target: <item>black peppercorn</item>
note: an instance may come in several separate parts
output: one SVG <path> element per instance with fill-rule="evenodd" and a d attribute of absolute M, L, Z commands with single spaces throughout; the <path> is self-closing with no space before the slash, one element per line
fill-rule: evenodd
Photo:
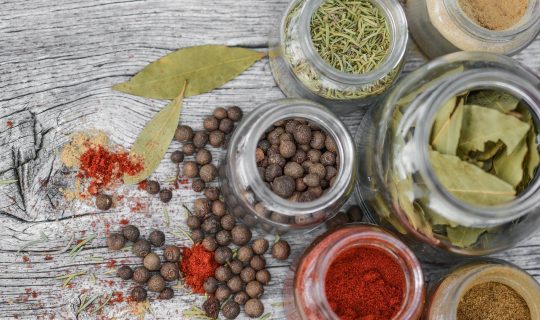
<path fill-rule="evenodd" d="M 221 265 L 222 265 L 231 260 L 233 254 L 231 249 L 228 247 L 218 247 L 214 253 L 214 258 L 217 263 Z"/>
<path fill-rule="evenodd" d="M 266 137 L 268 141 L 269 141 L 271 145 L 275 145 L 278 146 L 280 142 L 280 136 L 285 132 L 284 128 L 280 127 L 275 127 Z"/>
<path fill-rule="evenodd" d="M 216 289 L 215 296 L 220 302 L 226 301 L 229 297 L 231 294 L 231 292 L 229 288 L 225 285 L 218 285 L 218 288 Z"/>
<path fill-rule="evenodd" d="M 218 244 L 222 246 L 226 246 L 230 244 L 231 242 L 231 235 L 229 231 L 225 230 L 220 230 L 216 235 L 216 240 Z"/>
<path fill-rule="evenodd" d="M 224 144 L 225 140 L 225 133 L 219 130 L 217 130 L 209 133 L 209 144 L 214 147 L 220 147 Z"/>
<path fill-rule="evenodd" d="M 155 292 L 159 292 L 163 291 L 166 285 L 166 283 L 162 276 L 160 275 L 152 275 L 148 281 L 148 287 L 149 291 Z"/>
<path fill-rule="evenodd" d="M 313 173 L 310 173 L 303 178 L 303 182 L 309 187 L 315 187 L 319 186 L 320 182 L 320 179 L 318 175 Z"/>
<path fill-rule="evenodd" d="M 250 296 L 252 298 L 259 298 L 264 293 L 264 289 L 261 283 L 257 281 L 251 281 L 246 285 L 246 289 L 245 290 L 249 297 Z"/>
<path fill-rule="evenodd" d="M 282 168 L 281 166 L 275 164 L 271 164 L 266 168 L 264 176 L 264 180 L 268 182 L 272 182 L 278 177 L 282 176 L 283 173 Z"/>
<path fill-rule="evenodd" d="M 193 138 L 193 131 L 191 127 L 184 125 L 180 125 L 176 130 L 175 135 L 175 139 L 180 142 L 188 142 L 192 140 Z"/>
<path fill-rule="evenodd" d="M 243 283 L 240 277 L 238 276 L 233 276 L 227 281 L 227 285 L 231 291 L 231 292 L 235 293 L 241 291 Z"/>
<path fill-rule="evenodd" d="M 133 244 L 132 249 L 133 254 L 140 257 L 144 257 L 151 252 L 151 245 L 147 240 L 143 239 L 139 239 Z"/>
<path fill-rule="evenodd" d="M 261 283 L 261 284 L 266 285 L 271 281 L 271 276 L 268 270 L 265 269 L 257 271 L 256 276 L 256 280 Z"/>
<path fill-rule="evenodd" d="M 124 280 L 128 280 L 132 278 L 133 276 L 133 271 L 130 266 L 123 265 L 117 270 L 116 275 L 122 279 Z"/>
<path fill-rule="evenodd" d="M 137 282 L 135 283 L 143 284 L 147 282 L 150 277 L 150 271 L 144 267 L 142 266 L 138 266 L 140 267 L 136 267 L 133 272 L 133 281 Z"/>
<path fill-rule="evenodd" d="M 208 135 L 205 131 L 197 131 L 194 136 L 193 139 L 193 143 L 196 148 L 203 148 L 207 143 L 209 138 Z"/>
<path fill-rule="evenodd" d="M 228 118 L 235 122 L 241 121 L 243 114 L 242 110 L 238 107 L 236 106 L 232 106 L 227 109 L 227 114 Z"/>
<path fill-rule="evenodd" d="M 305 161 L 307 160 L 307 154 L 304 150 L 298 149 L 297 150 L 295 154 L 291 159 L 291 161 L 293 161 L 299 164 L 301 164 Z"/>
<path fill-rule="evenodd" d="M 276 165 L 280 167 L 283 167 L 286 163 L 286 159 L 279 154 L 272 154 L 268 156 L 268 162 L 269 166 L 272 165 Z"/>
<path fill-rule="evenodd" d="M 206 293 L 211 294 L 215 293 L 216 290 L 218 286 L 218 281 L 213 277 L 209 277 L 204 281 L 203 286 L 203 287 Z"/>
<path fill-rule="evenodd" d="M 213 131 L 218 129 L 219 125 L 219 121 L 216 117 L 212 116 L 209 116 L 205 118 L 203 122 L 203 127 L 208 131 Z"/>
<path fill-rule="evenodd" d="M 160 191 L 159 196 L 160 200 L 164 203 L 169 203 L 172 198 L 172 191 L 168 189 L 164 189 Z"/>
<path fill-rule="evenodd" d="M 139 237 L 140 236 L 140 232 L 138 228 L 136 226 L 132 225 L 127 225 L 122 228 L 122 235 L 129 241 L 135 242 Z"/>
<path fill-rule="evenodd" d="M 213 234 L 218 232 L 220 228 L 220 223 L 218 219 L 215 216 L 211 215 L 202 222 L 201 228 L 205 233 L 209 233 Z"/>
<path fill-rule="evenodd" d="M 258 299 L 251 299 L 246 302 L 244 307 L 246 315 L 252 318 L 257 318 L 261 316 L 264 312 L 264 306 L 260 300 Z"/>
<path fill-rule="evenodd" d="M 297 178 L 295 181 L 295 190 L 299 192 L 303 192 L 303 191 L 307 190 L 308 187 L 304 182 L 303 178 Z"/>
<path fill-rule="evenodd" d="M 232 120 L 228 118 L 226 118 L 221 120 L 219 126 L 219 130 L 226 134 L 227 134 L 231 133 L 234 129 L 234 124 Z"/>
<path fill-rule="evenodd" d="M 319 150 L 324 148 L 325 141 L 326 137 L 326 135 L 320 131 L 312 131 L 312 137 L 310 142 L 310 146 L 311 148 Z"/>
<path fill-rule="evenodd" d="M 212 319 L 217 319 L 220 311 L 220 303 L 217 297 L 213 296 L 209 296 L 203 304 L 202 307 L 205 312 L 206 316 Z"/>
<path fill-rule="evenodd" d="M 205 218 L 210 212 L 210 202 L 208 199 L 204 198 L 199 198 L 194 201 L 193 206 L 194 213 L 197 217 L 201 218 Z"/>
<path fill-rule="evenodd" d="M 181 254 L 181 251 L 177 246 L 173 245 L 169 245 L 164 248 L 164 250 L 163 255 L 165 260 L 171 262 L 178 262 L 180 258 Z"/>
<path fill-rule="evenodd" d="M 275 259 L 280 260 L 285 260 L 289 257 L 290 251 L 290 247 L 288 243 L 284 240 L 279 240 L 273 245 L 272 250 L 272 255 Z"/>
<path fill-rule="evenodd" d="M 159 293 L 158 298 L 158 299 L 163 300 L 167 300 L 172 299 L 174 295 L 174 291 L 171 288 L 167 287 L 164 290 Z"/>
<path fill-rule="evenodd" d="M 225 318 L 230 320 L 235 319 L 237 318 L 240 312 L 240 305 L 233 301 L 229 301 L 224 304 L 222 308 L 222 313 Z"/>
<path fill-rule="evenodd" d="M 192 187 L 193 191 L 198 192 L 202 192 L 204 190 L 205 186 L 205 182 L 200 179 L 194 179 L 192 182 Z"/>
<path fill-rule="evenodd" d="M 288 176 L 281 176 L 277 178 L 271 183 L 272 190 L 278 195 L 284 198 L 287 198 L 291 196 L 295 190 L 296 189 L 296 185 L 294 179 Z"/>
<path fill-rule="evenodd" d="M 271 145 L 269 141 L 267 140 L 261 140 L 257 142 L 257 147 L 265 152 L 269 149 Z"/>
<path fill-rule="evenodd" d="M 300 125 L 296 126 L 294 131 L 293 132 L 294 137 L 296 142 L 299 144 L 303 145 L 308 144 L 311 142 L 312 134 L 311 128 L 307 125 L 303 124 L 304 125 Z"/>
<path fill-rule="evenodd" d="M 321 155 L 320 160 L 321 164 L 325 166 L 331 166 L 335 165 L 336 160 L 336 156 L 334 153 L 327 151 Z"/>
<path fill-rule="evenodd" d="M 159 182 L 158 182 L 154 180 L 148 180 L 145 187 L 146 192 L 153 195 L 158 194 L 161 188 Z"/>
<path fill-rule="evenodd" d="M 232 242 L 238 246 L 242 246 L 246 244 L 251 240 L 252 234 L 250 230 L 244 225 L 238 225 L 233 228 L 231 232 L 232 238 Z"/>
<path fill-rule="evenodd" d="M 172 153 L 170 158 L 172 162 L 176 164 L 181 163 L 184 159 L 184 153 L 181 151 L 177 150 L 173 152 Z"/>
<path fill-rule="evenodd" d="M 161 267 L 161 263 L 160 259 L 158 255 L 152 252 L 151 252 L 144 257 L 143 263 L 144 267 L 151 271 L 156 271 L 160 269 Z"/>
<path fill-rule="evenodd" d="M 165 241 L 165 234 L 161 231 L 157 230 L 153 230 L 150 234 L 148 239 L 150 243 L 154 246 L 159 247 L 163 245 Z"/>
<path fill-rule="evenodd" d="M 107 245 L 109 249 L 114 250 L 119 250 L 123 248 L 125 244 L 125 239 L 123 235 L 118 233 L 111 233 L 107 239 Z"/>
<path fill-rule="evenodd" d="M 248 283 L 251 281 L 255 280 L 256 275 L 256 271 L 251 267 L 248 266 L 243 269 L 240 274 L 240 277 L 244 283 Z"/>
<path fill-rule="evenodd" d="M 206 189 L 204 192 L 205 197 L 212 201 L 214 201 L 218 199 L 220 194 L 220 190 L 216 187 L 208 187 L 210 188 L 206 188 Z"/>
<path fill-rule="evenodd" d="M 165 262 L 161 267 L 160 271 L 160 275 L 167 281 L 174 281 L 178 279 L 179 277 L 179 268 L 177 263 L 169 262 Z"/>
<path fill-rule="evenodd" d="M 328 151 L 335 153 L 337 153 L 337 145 L 335 141 L 332 137 L 328 135 L 325 140 L 325 146 Z"/>
<path fill-rule="evenodd" d="M 131 291 L 130 296 L 134 301 L 139 302 L 145 301 L 147 297 L 147 293 L 146 291 L 143 287 L 139 286 L 135 286 Z"/>
<path fill-rule="evenodd" d="M 308 160 L 314 163 L 315 163 L 319 162 L 322 154 L 320 150 L 312 149 L 307 152 L 307 156 Z"/>
<path fill-rule="evenodd" d="M 253 252 L 258 255 L 263 255 L 268 250 L 269 246 L 269 244 L 267 240 L 263 238 L 260 238 L 253 241 L 252 246 Z"/>
<path fill-rule="evenodd" d="M 234 274 L 239 275 L 243 268 L 244 267 L 242 262 L 241 261 L 237 259 L 233 259 L 229 264 L 230 268 L 233 273 Z"/>
<path fill-rule="evenodd" d="M 220 200 L 216 200 L 212 202 L 212 206 L 211 210 L 215 215 L 219 217 L 223 217 L 226 213 L 226 206 L 224 202 Z"/>
<path fill-rule="evenodd" d="M 196 148 L 194 144 L 190 143 L 187 143 L 182 146 L 182 151 L 186 156 L 190 156 L 194 154 L 196 152 Z"/>
<path fill-rule="evenodd" d="M 213 236 L 206 236 L 203 240 L 201 244 L 206 250 L 211 252 L 215 251 L 218 247 L 218 244 L 216 240 Z"/>
<path fill-rule="evenodd" d="M 207 150 L 203 148 L 203 149 L 198 150 L 195 156 L 195 160 L 200 166 L 211 163 L 212 159 L 212 154 Z"/>
<path fill-rule="evenodd" d="M 281 142 L 279 147 L 280 155 L 285 158 L 290 158 L 294 156 L 296 152 L 296 145 L 293 141 L 289 141 L 287 140 Z"/>
<path fill-rule="evenodd" d="M 247 245 L 239 248 L 237 252 L 237 259 L 243 262 L 249 262 L 253 256 L 254 254 L 252 247 L 251 247 Z"/>
<path fill-rule="evenodd" d="M 236 293 L 234 297 L 233 301 L 239 304 L 239 305 L 243 305 L 249 300 L 249 296 L 243 291 Z"/>
<path fill-rule="evenodd" d="M 310 172 L 308 173 L 313 173 L 318 175 L 320 179 L 324 179 L 326 175 L 326 168 L 320 163 L 314 163 L 314 164 L 310 166 L 308 170 Z"/>
<path fill-rule="evenodd" d="M 112 207 L 112 202 L 113 204 L 112 198 L 111 196 L 104 194 L 100 194 L 96 196 L 95 204 L 98 209 L 103 211 L 108 210 Z"/>
<path fill-rule="evenodd" d="M 198 229 L 191 231 L 191 238 L 195 244 L 202 242 L 205 236 L 203 231 L 199 229 Z"/>
<path fill-rule="evenodd" d="M 286 164 L 284 168 L 284 174 L 291 177 L 295 179 L 302 177 L 304 174 L 304 170 L 300 164 L 296 162 L 291 161 Z"/>
<path fill-rule="evenodd" d="M 337 170 L 335 167 L 331 166 L 326 166 L 326 173 L 325 180 L 329 181 L 336 176 L 338 171 Z"/>
<path fill-rule="evenodd" d="M 260 255 L 254 255 L 250 261 L 250 266 L 256 271 L 258 271 L 264 269 L 266 266 L 266 260 Z"/>
<path fill-rule="evenodd" d="M 226 109 L 221 107 L 218 107 L 214 109 L 213 113 L 212 113 L 214 117 L 220 120 L 226 118 L 227 116 L 227 111 Z"/>
<path fill-rule="evenodd" d="M 188 178 L 194 178 L 198 176 L 199 174 L 199 168 L 196 162 L 192 161 L 187 161 L 184 163 L 183 170 L 183 175 Z"/>
<path fill-rule="evenodd" d="M 201 167 L 200 170 L 199 174 L 201 179 L 206 182 L 210 182 L 214 180 L 217 174 L 217 168 L 212 164 L 206 164 Z"/>
<path fill-rule="evenodd" d="M 230 214 L 227 214 L 222 217 L 221 218 L 221 227 L 225 230 L 231 231 L 234 227 L 236 224 L 236 220 L 234 216 Z"/>
<path fill-rule="evenodd" d="M 187 226 L 191 229 L 189 230 L 199 229 L 201 224 L 200 220 L 197 216 L 193 215 L 189 215 L 186 221 Z"/>

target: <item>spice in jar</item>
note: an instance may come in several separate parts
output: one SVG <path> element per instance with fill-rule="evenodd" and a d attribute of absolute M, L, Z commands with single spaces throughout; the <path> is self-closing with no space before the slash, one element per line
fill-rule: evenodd
<path fill-rule="evenodd" d="M 486 29 L 499 31 L 508 29 L 519 23 L 519 22 L 526 12 L 528 7 L 528 0 L 501 1 L 497 0 L 458 0 L 460 6 L 468 17 L 477 24 Z"/>

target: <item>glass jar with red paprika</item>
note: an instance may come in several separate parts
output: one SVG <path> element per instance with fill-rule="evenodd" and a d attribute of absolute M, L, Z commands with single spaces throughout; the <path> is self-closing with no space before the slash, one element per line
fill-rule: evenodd
<path fill-rule="evenodd" d="M 349 320 L 357 319 L 392 320 L 405 319 L 410 320 L 419 319 L 422 312 L 425 298 L 425 287 L 422 270 L 419 262 L 411 250 L 391 233 L 379 227 L 362 224 L 351 224 L 328 232 L 318 237 L 293 266 L 289 277 L 286 281 L 284 290 L 287 319 L 294 320 L 312 319 Z"/>

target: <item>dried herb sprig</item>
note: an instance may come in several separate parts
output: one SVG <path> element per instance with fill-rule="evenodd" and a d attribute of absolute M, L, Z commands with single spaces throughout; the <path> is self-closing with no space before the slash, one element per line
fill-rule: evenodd
<path fill-rule="evenodd" d="M 192 306 L 192 308 L 183 312 L 183 315 L 189 317 L 190 319 L 205 320 L 212 320 L 212 318 L 208 317 L 204 311 L 198 307 Z"/>
<path fill-rule="evenodd" d="M 77 308 L 76 314 L 79 315 L 91 305 L 99 296 L 100 295 L 94 295 L 90 297 L 86 294 L 81 297 L 81 302 L 78 309 Z"/>
<path fill-rule="evenodd" d="M 96 236 L 94 235 L 90 235 L 75 245 L 70 252 L 70 256 L 73 258 L 77 256 L 84 248 L 84 246 L 93 240 Z"/>
<path fill-rule="evenodd" d="M 62 287 L 65 287 L 75 278 L 86 274 L 86 272 L 78 272 L 76 273 L 67 274 L 65 275 L 56 277 L 57 280 L 64 280 Z"/>
<path fill-rule="evenodd" d="M 40 236 L 38 239 L 30 241 L 24 244 L 16 253 L 17 255 L 21 252 L 26 250 L 28 248 L 36 244 L 47 241 L 49 240 L 48 236 L 42 231 L 40 231 Z"/>

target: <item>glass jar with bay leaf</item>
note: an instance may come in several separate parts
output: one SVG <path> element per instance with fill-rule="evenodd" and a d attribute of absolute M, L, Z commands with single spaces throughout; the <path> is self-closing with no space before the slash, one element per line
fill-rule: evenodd
<path fill-rule="evenodd" d="M 484 255 L 511 247 L 532 233 L 540 223 L 540 181 L 537 170 L 540 159 L 537 142 L 540 113 L 540 79 L 524 67 L 508 57 L 487 53 L 459 52 L 442 57 L 427 64 L 404 78 L 379 106 L 365 118 L 357 134 L 358 149 L 360 160 L 358 197 L 379 216 L 382 222 L 420 241 L 416 242 L 432 258 L 440 259 L 453 256 L 447 252 L 469 256 Z"/>
<path fill-rule="evenodd" d="M 261 105 L 244 118 L 235 131 L 230 140 L 225 162 L 220 168 L 222 191 L 230 211 L 250 226 L 258 225 L 267 232 L 312 228 L 333 217 L 352 194 L 356 180 L 356 156 L 353 139 L 346 127 L 337 117 L 325 107 L 311 101 L 296 99 L 283 99 Z M 334 160 L 332 165 L 327 163 L 325 154 Z M 305 139 L 304 144 L 295 145 L 300 139 Z M 326 149 L 337 155 L 333 156 L 326 152 L 320 153 Z M 311 185 L 311 178 L 315 178 L 317 185 Z M 268 138 L 259 140 L 262 136 Z"/>
<path fill-rule="evenodd" d="M 376 101 L 394 82 L 400 72 L 407 45 L 408 37 L 407 23 L 404 11 L 397 0 L 295 0 L 290 3 L 275 32 L 270 39 L 270 63 L 275 80 L 283 92 L 290 97 L 301 97 L 320 102 L 340 114 L 353 111 L 360 106 L 367 106 Z"/>

